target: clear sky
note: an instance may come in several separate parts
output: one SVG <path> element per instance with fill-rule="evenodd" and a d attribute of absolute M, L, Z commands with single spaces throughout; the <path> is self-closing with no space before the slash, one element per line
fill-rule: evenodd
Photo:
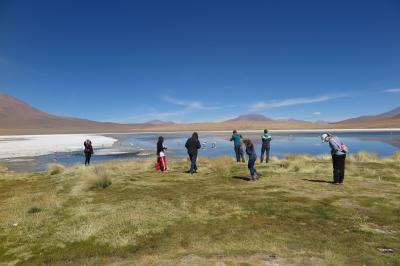
<path fill-rule="evenodd" d="M 260 113 L 273 118 L 289 118 L 313 120 L 334 120 L 361 115 L 380 113 L 400 105 L 400 0 L 331 1 L 311 0 L 254 1 L 220 0 L 144 1 L 8 0 L 0 0 L 0 91 L 15 96 L 49 113 L 107 121 L 128 122 L 141 122 L 154 119 L 170 120 L 180 122 L 217 121 L 248 113 Z"/>

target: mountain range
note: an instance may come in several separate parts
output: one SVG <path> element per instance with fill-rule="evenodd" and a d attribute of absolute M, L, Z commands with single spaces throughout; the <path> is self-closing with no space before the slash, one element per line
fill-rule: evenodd
<path fill-rule="evenodd" d="M 100 122 L 84 119 L 59 116 L 53 115 L 42 111 L 14 97 L 4 94 L 0 94 L 0 134 L 34 134 L 57 133 L 96 133 L 117 132 L 148 131 L 205 130 L 230 130 L 234 128 L 242 130 L 247 129 L 263 129 L 267 127 L 270 129 L 311 129 L 334 128 L 400 128 L 400 107 L 378 115 L 357 117 L 333 123 L 311 122 L 292 119 L 286 120 L 275 120 L 260 114 L 246 114 L 221 122 L 198 123 L 186 124 L 179 124 L 169 121 L 153 120 L 145 123 L 127 124 L 122 124 L 110 122 Z"/>

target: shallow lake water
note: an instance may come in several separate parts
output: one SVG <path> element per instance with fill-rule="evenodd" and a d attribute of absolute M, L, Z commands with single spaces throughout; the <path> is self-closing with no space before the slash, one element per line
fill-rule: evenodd
<path fill-rule="evenodd" d="M 96 149 L 91 161 L 95 163 L 101 161 L 140 158 L 148 158 L 155 157 L 155 148 L 158 136 L 163 135 L 165 139 L 164 145 L 168 148 L 167 152 L 167 156 L 172 157 L 177 157 L 186 156 L 186 150 L 184 146 L 186 139 L 192 134 L 188 133 L 137 133 L 133 134 L 109 134 L 105 135 L 118 139 L 118 140 L 112 148 L 102 149 Z M 270 155 L 280 158 L 292 153 L 305 153 L 313 155 L 329 154 L 329 145 L 320 141 L 320 133 L 272 133 L 272 138 Z M 378 132 L 376 133 L 369 132 L 365 133 L 336 133 L 349 147 L 351 152 L 368 151 L 376 154 L 382 157 L 387 156 L 399 151 L 400 145 L 400 132 Z M 70 152 L 56 153 L 33 157 L 26 157 L 7 159 L 2 160 L 11 170 L 18 171 L 37 171 L 46 170 L 48 163 L 61 163 L 67 165 L 82 163 L 84 160 L 83 152 L 78 151 L 76 152 Z M 206 133 L 200 132 L 199 137 L 202 147 L 199 152 L 199 156 L 213 157 L 225 155 L 234 156 L 233 143 L 229 141 L 232 133 Z M 261 143 L 261 131 L 258 133 L 242 133 L 243 136 L 252 139 L 255 144 L 257 154 L 260 155 Z"/>

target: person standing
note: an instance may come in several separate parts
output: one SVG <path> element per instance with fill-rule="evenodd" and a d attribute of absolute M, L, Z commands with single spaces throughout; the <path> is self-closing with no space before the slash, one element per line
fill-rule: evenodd
<path fill-rule="evenodd" d="M 192 135 L 187 141 L 185 145 L 186 148 L 191 162 L 191 166 L 189 172 L 192 176 L 193 174 L 193 173 L 197 172 L 197 166 L 196 162 L 198 153 L 198 149 L 202 148 L 201 147 L 200 141 L 199 141 L 197 132 L 194 132 Z"/>
<path fill-rule="evenodd" d="M 331 149 L 332 160 L 333 168 L 333 184 L 337 185 L 342 184 L 343 184 L 345 173 L 345 165 L 346 153 L 348 152 L 348 148 L 347 147 L 337 136 L 333 136 L 333 135 L 329 133 L 324 133 L 321 137 L 322 142 L 328 142 Z"/>
<path fill-rule="evenodd" d="M 261 137 L 262 141 L 261 155 L 260 160 L 261 164 L 263 161 L 263 157 L 265 152 L 266 158 L 266 163 L 270 162 L 269 161 L 270 145 L 270 141 L 271 143 L 272 137 L 270 133 L 269 135 L 267 128 L 266 130 L 265 128 L 264 133 Z"/>
<path fill-rule="evenodd" d="M 237 130 L 233 130 L 233 134 L 230 140 L 234 142 L 234 149 L 236 157 L 237 163 L 241 162 L 240 161 L 240 160 L 244 163 L 245 161 L 242 146 L 242 139 L 243 139 L 242 135 L 237 133 Z"/>
<path fill-rule="evenodd" d="M 85 163 L 85 167 L 86 166 L 90 165 L 90 160 L 93 153 L 93 149 L 91 140 L 87 139 L 86 141 L 85 139 L 84 146 Z"/>
<path fill-rule="evenodd" d="M 162 172 L 167 171 L 167 165 L 165 153 L 166 152 L 164 151 L 168 149 L 163 145 L 164 139 L 162 136 L 159 136 L 157 144 L 157 150 L 158 162 L 160 166 L 160 169 Z"/>
<path fill-rule="evenodd" d="M 246 139 L 243 141 L 246 147 L 246 153 L 248 156 L 248 168 L 250 172 L 252 182 L 253 181 L 254 181 L 260 177 L 262 175 L 260 174 L 259 174 L 254 166 L 257 159 L 257 157 L 254 146 L 250 139 Z"/>

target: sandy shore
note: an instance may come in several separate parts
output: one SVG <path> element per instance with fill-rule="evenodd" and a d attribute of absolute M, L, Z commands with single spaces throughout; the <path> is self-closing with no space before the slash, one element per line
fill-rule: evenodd
<path fill-rule="evenodd" d="M 67 152 L 83 150 L 83 142 L 87 139 L 91 140 L 94 148 L 111 147 L 117 140 L 117 139 L 96 134 L 57 134 L 53 135 L 30 135 L 8 136 L 0 136 L 0 159 L 10 158 L 25 157 L 37 156 L 55 153 L 56 152 Z"/>

